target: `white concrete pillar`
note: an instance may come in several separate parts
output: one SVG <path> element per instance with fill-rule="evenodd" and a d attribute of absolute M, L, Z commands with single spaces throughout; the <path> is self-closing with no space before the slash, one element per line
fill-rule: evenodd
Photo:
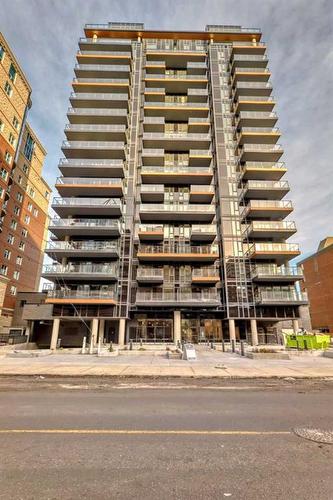
<path fill-rule="evenodd" d="M 98 337 L 98 341 L 101 342 L 102 345 L 104 340 L 105 321 L 104 319 L 100 319 L 102 320 L 99 320 L 99 326 Z"/>
<path fill-rule="evenodd" d="M 293 319 L 292 322 L 294 333 L 297 333 L 299 329 L 299 323 L 298 319 Z"/>
<path fill-rule="evenodd" d="M 257 322 L 255 319 L 251 319 L 250 321 L 251 327 L 251 332 L 252 346 L 254 346 L 258 345 L 258 335 L 257 326 Z"/>
<path fill-rule="evenodd" d="M 236 335 L 235 324 L 235 320 L 231 319 L 229 319 L 229 333 L 230 343 L 233 340 L 237 341 L 236 340 Z"/>
<path fill-rule="evenodd" d="M 174 314 L 174 320 L 173 329 L 174 335 L 173 334 L 175 346 L 176 345 L 181 342 L 181 311 L 176 311 L 175 309 Z"/>
<path fill-rule="evenodd" d="M 55 318 L 53 321 L 52 331 L 50 347 L 51 350 L 55 350 L 57 349 L 57 345 L 59 332 L 60 323 L 60 319 Z"/>
<path fill-rule="evenodd" d="M 97 342 L 98 333 L 99 321 L 97 318 L 94 318 L 91 323 L 91 344 L 94 348 L 96 346 Z"/>
<path fill-rule="evenodd" d="M 124 318 L 120 318 L 119 322 L 118 341 L 118 345 L 120 346 L 124 346 L 125 342 L 126 321 L 126 319 Z"/>

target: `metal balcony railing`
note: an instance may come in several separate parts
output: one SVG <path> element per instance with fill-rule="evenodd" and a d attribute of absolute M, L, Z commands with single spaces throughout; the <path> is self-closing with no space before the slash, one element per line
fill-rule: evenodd
<path fill-rule="evenodd" d="M 240 134 L 248 132 L 251 133 L 259 133 L 257 134 L 266 133 L 272 133 L 279 134 L 280 132 L 279 128 L 275 127 L 241 127 L 240 131 L 239 132 Z"/>
<path fill-rule="evenodd" d="M 278 208 L 292 208 L 292 202 L 289 200 L 250 200 L 250 202 L 243 208 L 246 209 L 253 209 Z"/>
<path fill-rule="evenodd" d="M 190 188 L 190 192 L 199 192 L 210 193 L 214 194 L 215 190 L 213 185 L 191 185 Z"/>
<path fill-rule="evenodd" d="M 80 273 L 85 274 L 106 274 L 115 275 L 118 271 L 118 266 L 110 264 L 105 263 L 101 264 L 95 263 L 82 263 L 78 264 L 70 263 L 66 265 L 57 264 L 45 265 L 43 272 L 45 274 L 65 274 L 70 273 L 76 274 Z"/>
<path fill-rule="evenodd" d="M 93 185 L 91 186 L 98 185 L 104 185 L 102 186 L 108 185 L 112 186 L 113 185 L 122 185 L 123 181 L 121 178 L 86 178 L 66 177 L 58 177 L 55 184 L 58 185 L 69 185 L 73 186 L 80 185 Z"/>
<path fill-rule="evenodd" d="M 210 124 L 210 118 L 193 117 L 189 117 L 188 122 L 189 125 L 195 123 L 205 123 L 209 122 Z"/>
<path fill-rule="evenodd" d="M 274 145 L 268 144 L 245 144 L 241 146 L 241 150 L 245 152 L 257 151 L 270 153 L 271 152 L 283 152 L 283 150 L 282 146 L 278 144 Z"/>
<path fill-rule="evenodd" d="M 138 289 L 136 296 L 136 302 L 146 302 L 150 303 L 159 302 L 176 302 L 180 303 L 185 302 L 201 303 L 214 302 L 219 302 L 219 296 L 215 290 L 206 290 L 199 292 L 194 292 L 190 291 L 186 292 L 181 290 L 164 290 L 160 291 L 152 290 L 143 291 Z"/>
<path fill-rule="evenodd" d="M 124 141 L 68 141 L 63 141 L 62 146 L 62 148 L 71 148 L 82 149 L 86 148 L 95 149 L 124 149 Z"/>
<path fill-rule="evenodd" d="M 303 274 L 302 268 L 298 266 L 278 266 L 274 264 L 261 264 L 255 265 L 251 271 L 252 276 L 266 276 L 279 277 L 302 276 Z"/>
<path fill-rule="evenodd" d="M 120 229 L 120 224 L 118 220 L 110 219 L 103 219 L 73 218 L 67 219 L 57 218 L 53 218 L 50 222 L 50 227 L 72 227 L 72 226 L 88 228 L 96 228 L 100 227 L 103 228 L 107 228 Z"/>
<path fill-rule="evenodd" d="M 131 69 L 129 65 L 118 65 L 96 64 L 76 64 L 74 68 L 74 69 L 79 70 L 83 70 L 83 71 L 87 70 L 100 71 L 122 72 L 129 71 Z"/>
<path fill-rule="evenodd" d="M 78 50 L 77 53 L 77 55 L 81 55 L 98 56 L 125 56 L 129 57 L 131 56 L 131 52 L 127 51 L 128 52 L 122 51 L 92 51 Z"/>
<path fill-rule="evenodd" d="M 164 227 L 163 225 L 151 224 L 140 224 L 138 231 L 141 232 L 162 232 L 164 231 Z"/>
<path fill-rule="evenodd" d="M 112 289 L 109 290 L 101 289 L 79 290 L 75 289 L 66 288 L 62 289 L 50 289 L 43 291 L 47 291 L 48 298 L 81 299 L 108 299 L 115 300 L 117 297 L 117 292 Z"/>
<path fill-rule="evenodd" d="M 260 189 L 275 190 L 273 189 L 280 190 L 287 190 L 289 189 L 289 185 L 288 181 L 260 181 L 250 180 L 246 182 L 245 187 L 244 185 L 245 190 L 250 189 Z"/>
<path fill-rule="evenodd" d="M 182 107 L 195 108 L 207 108 L 209 107 L 208 102 L 180 102 L 176 101 L 172 102 L 167 102 L 163 101 L 159 102 L 151 102 L 145 101 L 144 106 L 145 107 L 147 108 L 152 107 L 177 107 L 184 108 Z"/>
<path fill-rule="evenodd" d="M 262 47 L 266 47 L 266 44 L 263 42 L 256 42 L 255 44 L 248 41 L 235 41 L 232 43 L 233 47 L 236 47 L 241 46 L 239 47 L 245 46 Z"/>
<path fill-rule="evenodd" d="M 207 234 L 207 233 L 216 235 L 217 229 L 215 224 L 193 224 L 192 227 L 192 233 L 203 233 Z"/>
<path fill-rule="evenodd" d="M 101 251 L 105 250 L 117 252 L 119 251 L 119 244 L 112 241 L 68 241 L 70 242 L 62 241 L 49 241 L 47 244 L 47 249 L 56 250 L 67 250 L 71 251 L 82 250 L 86 250 L 90 251 L 101 250 Z"/>
<path fill-rule="evenodd" d="M 113 93 L 81 93 L 71 92 L 70 97 L 70 99 L 94 100 L 111 100 L 128 101 L 128 96 L 127 94 Z"/>
<path fill-rule="evenodd" d="M 241 167 L 245 168 L 249 167 L 250 168 L 267 169 L 269 168 L 276 169 L 280 168 L 281 169 L 285 169 L 285 163 L 283 162 L 264 162 L 258 161 L 260 162 L 254 161 L 248 161 Z"/>
<path fill-rule="evenodd" d="M 235 68 L 234 73 L 242 72 L 259 73 L 270 73 L 270 70 L 267 68 L 260 68 L 254 67 L 248 68 L 242 67 L 240 68 Z"/>
<path fill-rule="evenodd" d="M 202 150 L 198 149 L 198 150 L 191 149 L 189 152 L 189 156 L 191 157 L 200 156 L 204 156 L 211 157 L 212 155 L 212 150 Z"/>
<path fill-rule="evenodd" d="M 256 299 L 260 302 L 308 302 L 308 297 L 306 292 L 301 292 L 294 290 L 286 291 L 288 290 L 260 290 L 256 295 Z"/>
<path fill-rule="evenodd" d="M 161 254 L 167 253 L 182 254 L 194 254 L 198 255 L 207 254 L 218 254 L 218 245 L 188 245 L 168 244 L 163 245 L 139 245 L 138 253 Z"/>
<path fill-rule="evenodd" d="M 126 109 L 106 108 L 77 108 L 69 107 L 67 111 L 68 116 L 69 115 L 89 115 L 96 116 L 94 115 L 111 116 L 127 116 L 128 113 Z"/>
<path fill-rule="evenodd" d="M 258 252 L 268 253 L 275 252 L 279 253 L 292 252 L 299 252 L 299 246 L 298 244 L 288 243 L 255 243 L 251 245 L 250 245 L 248 250 L 247 253 L 250 254 Z"/>
<path fill-rule="evenodd" d="M 237 62 L 238 61 L 268 61 L 268 59 L 266 55 L 255 55 L 235 54 L 233 57 L 233 61 Z"/>
<path fill-rule="evenodd" d="M 129 84 L 129 80 L 128 78 L 124 79 L 106 78 L 97 78 L 99 79 L 93 78 L 73 78 L 72 82 L 75 83 L 106 83 L 106 84 L 110 83 L 122 85 L 127 85 Z"/>
<path fill-rule="evenodd" d="M 161 185 L 145 184 L 146 185 L 141 185 L 140 192 L 143 193 L 152 193 L 150 192 L 159 193 L 163 193 L 164 195 L 164 186 L 162 183 Z"/>
<path fill-rule="evenodd" d="M 255 101 L 266 102 L 274 102 L 275 100 L 273 96 L 256 96 L 250 95 L 252 96 L 241 95 L 243 96 L 239 96 L 236 100 L 236 104 L 237 102 L 250 101 Z"/>
<path fill-rule="evenodd" d="M 111 132 L 109 133 L 116 132 L 125 132 L 126 130 L 126 125 L 121 125 L 115 124 L 109 125 L 93 124 L 67 124 L 66 123 L 64 131 L 81 132 Z"/>
<path fill-rule="evenodd" d="M 143 140 L 147 139 L 164 140 L 171 139 L 198 140 L 211 141 L 211 134 L 193 133 L 189 133 L 185 131 L 183 132 L 161 132 L 149 133 L 145 132 L 143 135 Z"/>
<path fill-rule="evenodd" d="M 219 277 L 219 272 L 218 268 L 214 267 L 203 267 L 199 268 L 194 268 L 192 271 L 192 277 L 196 278 L 205 277 Z"/>
<path fill-rule="evenodd" d="M 162 279 L 164 275 L 164 273 L 163 268 L 153 267 L 138 267 L 136 276 L 138 277 L 136 278 L 157 278 Z"/>
<path fill-rule="evenodd" d="M 277 120 L 277 114 L 274 112 L 265 112 L 247 111 L 241 111 L 239 115 L 238 123 L 241 119 L 267 119 L 276 118 Z"/>
<path fill-rule="evenodd" d="M 212 169 L 209 167 L 192 167 L 184 165 L 167 165 L 163 166 L 142 166 L 141 173 L 152 173 L 156 172 L 167 173 L 185 173 L 189 175 L 196 173 L 212 173 Z"/>
<path fill-rule="evenodd" d="M 58 197 L 53 199 L 52 205 L 55 206 L 92 206 L 92 207 L 96 206 L 100 207 L 101 206 L 110 206 L 122 208 L 122 204 L 119 199 L 109 198 L 80 198 L 76 197 L 70 198 L 62 197 Z"/>
<path fill-rule="evenodd" d="M 145 79 L 151 79 L 156 80 L 154 79 L 165 80 L 170 80 L 168 79 L 177 80 L 203 80 L 203 79 L 207 80 L 207 75 L 200 75 L 192 74 L 194 75 L 182 74 L 158 74 L 152 73 L 150 74 L 146 74 Z"/>
<path fill-rule="evenodd" d="M 267 89 L 271 89 L 273 88 L 271 83 L 267 82 L 237 82 L 236 84 L 236 88 L 239 89 L 244 88 L 248 88 Z"/>
<path fill-rule="evenodd" d="M 153 212 L 151 213 L 158 212 L 180 212 L 184 213 L 188 212 L 209 213 L 215 213 L 215 205 L 211 204 L 189 204 L 185 205 L 179 204 L 154 204 L 140 204 L 140 211 L 145 212 L 143 211 Z"/>
<path fill-rule="evenodd" d="M 59 162 L 60 167 L 61 166 L 73 166 L 92 166 L 101 167 L 116 166 L 123 165 L 124 161 L 120 159 L 70 159 L 62 158 Z"/>
<path fill-rule="evenodd" d="M 247 226 L 247 231 L 256 230 L 266 230 L 270 231 L 279 230 L 285 230 L 296 231 L 296 226 L 295 222 L 291 221 L 279 221 L 275 222 L 257 221 L 253 221 L 252 223 Z"/>
<path fill-rule="evenodd" d="M 96 45 L 100 44 L 119 45 L 131 46 L 131 41 L 127 40 L 116 39 L 104 38 L 99 38 L 96 40 L 92 38 L 81 37 L 79 41 L 79 43 L 89 43 Z M 87 24 L 86 26 L 85 24 L 85 29 L 101 29 L 101 26 L 104 30 L 108 28 L 108 25 L 103 25 Z"/>

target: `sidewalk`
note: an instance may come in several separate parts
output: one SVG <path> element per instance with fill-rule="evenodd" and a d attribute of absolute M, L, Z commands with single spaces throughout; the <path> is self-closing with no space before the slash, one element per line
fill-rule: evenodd
<path fill-rule="evenodd" d="M 197 360 L 189 362 L 178 359 L 167 359 L 165 351 L 156 351 L 141 353 L 128 353 L 124 352 L 115 357 L 98 357 L 94 355 L 68 354 L 59 353 L 33 358 L 0 357 L 0 375 L 29 375 L 78 376 L 163 377 L 230 378 L 270 378 L 274 377 L 311 378 L 333 378 L 333 359 L 315 356 L 295 357 L 289 360 L 254 360 L 243 357 L 236 354 L 213 351 L 207 348 L 199 348 L 197 352 Z"/>

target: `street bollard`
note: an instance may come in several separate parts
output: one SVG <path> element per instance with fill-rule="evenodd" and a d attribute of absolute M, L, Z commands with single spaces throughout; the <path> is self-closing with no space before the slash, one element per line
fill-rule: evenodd
<path fill-rule="evenodd" d="M 222 352 L 225 352 L 225 343 L 223 338 L 222 341 Z"/>
<path fill-rule="evenodd" d="M 81 354 L 85 354 L 86 350 L 86 336 L 84 336 L 83 339 L 82 345 Z"/>
<path fill-rule="evenodd" d="M 298 351 L 299 349 L 299 342 L 296 336 L 296 347 Z"/>
<path fill-rule="evenodd" d="M 235 353 L 235 349 L 236 345 L 235 345 L 236 343 L 234 339 L 232 339 L 231 342 L 232 353 Z"/>
<path fill-rule="evenodd" d="M 100 335 L 98 343 L 98 355 L 100 355 L 101 351 L 101 342 L 102 340 Z"/>
<path fill-rule="evenodd" d="M 303 337 L 304 346 L 304 350 L 308 350 L 307 340 Z"/>
<path fill-rule="evenodd" d="M 143 342 L 141 338 L 140 339 L 140 348 L 143 347 Z"/>
<path fill-rule="evenodd" d="M 130 342 L 129 349 L 132 350 L 133 348 L 133 343 L 131 339 Z"/>
<path fill-rule="evenodd" d="M 241 356 L 245 356 L 244 341 L 240 341 L 240 346 Z"/>
<path fill-rule="evenodd" d="M 214 345 L 212 341 L 210 343 L 210 348 L 213 349 L 214 349 Z"/>
<path fill-rule="evenodd" d="M 109 348 L 109 352 L 113 352 L 113 344 L 111 340 Z"/>

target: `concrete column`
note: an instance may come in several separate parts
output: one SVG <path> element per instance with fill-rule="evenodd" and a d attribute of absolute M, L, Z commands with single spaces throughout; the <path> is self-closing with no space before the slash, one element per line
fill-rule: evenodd
<path fill-rule="evenodd" d="M 176 345 L 181 342 L 181 311 L 174 311 L 174 325 L 173 323 L 174 341 L 175 345 Z"/>
<path fill-rule="evenodd" d="M 251 319 L 250 321 L 251 325 L 251 331 L 252 345 L 254 346 L 258 345 L 258 335 L 257 326 L 257 322 L 255 319 Z"/>
<path fill-rule="evenodd" d="M 229 319 L 229 333 L 230 341 L 233 340 L 237 341 L 236 340 L 235 321 L 236 320 L 230 319 Z"/>
<path fill-rule="evenodd" d="M 299 323 L 298 319 L 293 319 L 292 322 L 294 333 L 297 333 L 299 328 Z"/>
<path fill-rule="evenodd" d="M 100 320 L 99 321 L 99 327 L 98 338 L 99 342 L 103 343 L 104 339 L 105 321 L 106 320 L 102 319 Z"/>
<path fill-rule="evenodd" d="M 99 320 L 96 318 L 95 317 L 92 321 L 91 326 L 91 343 L 93 347 L 95 347 L 97 343 L 98 330 L 99 324 Z"/>
<path fill-rule="evenodd" d="M 120 346 L 124 346 L 125 342 L 125 337 L 126 323 L 126 319 L 124 318 L 120 318 L 119 322 L 118 341 L 118 345 Z"/>
<path fill-rule="evenodd" d="M 51 350 L 55 350 L 57 349 L 58 335 L 59 335 L 60 319 L 55 319 L 53 320 L 52 333 L 50 347 Z"/>

